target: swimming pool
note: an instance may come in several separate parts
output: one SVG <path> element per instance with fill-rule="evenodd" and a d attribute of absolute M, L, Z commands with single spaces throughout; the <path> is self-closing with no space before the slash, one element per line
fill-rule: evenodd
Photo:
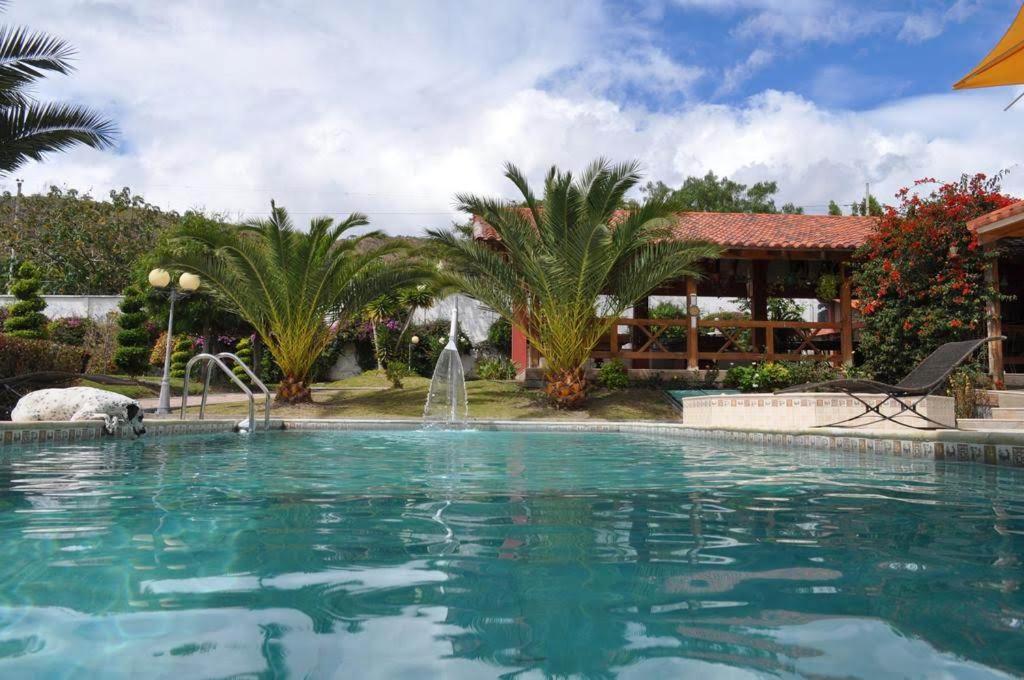
<path fill-rule="evenodd" d="M 1024 477 L 1018 470 L 950 463 L 772 449 L 653 436 L 585 433 L 436 432 L 284 432 L 2 450 L 0 462 L 0 677 L 164 676 L 413 677 L 675 676 L 993 677 L 1024 672 L 1024 597 L 1021 593 Z"/>

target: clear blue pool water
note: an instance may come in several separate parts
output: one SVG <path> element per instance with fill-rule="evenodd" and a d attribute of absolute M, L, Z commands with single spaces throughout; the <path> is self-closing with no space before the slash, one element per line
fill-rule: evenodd
<path fill-rule="evenodd" d="M 328 432 L 170 439 L 0 451 L 0 678 L 94 677 L 447 677 L 642 677 L 987 678 L 1024 673 L 1024 597 L 1021 592 L 1024 479 L 1017 471 L 978 466 L 758 448 L 617 434 Z"/>

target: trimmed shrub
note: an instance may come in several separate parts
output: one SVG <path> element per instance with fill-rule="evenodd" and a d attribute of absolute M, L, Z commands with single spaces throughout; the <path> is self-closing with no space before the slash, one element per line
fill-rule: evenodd
<path fill-rule="evenodd" d="M 91 327 L 95 325 L 91 319 L 84 317 L 65 317 L 50 321 L 47 327 L 47 332 L 50 340 L 58 343 L 80 347 L 84 345 L 85 339 Z"/>
<path fill-rule="evenodd" d="M 146 296 L 138 287 L 134 286 L 126 290 L 119 307 L 121 313 L 118 319 L 118 324 L 121 329 L 117 336 L 117 348 L 114 355 L 114 363 L 118 369 L 131 376 L 141 375 L 147 369 L 150 352 L 149 334 L 145 326 L 148 316 L 145 310 Z"/>
<path fill-rule="evenodd" d="M 28 339 L 44 339 L 46 335 L 47 318 L 42 312 L 47 305 L 39 293 L 41 286 L 38 269 L 30 262 L 24 262 L 18 269 L 10 289 L 17 300 L 10 308 L 9 315 L 4 324 L 5 332 L 10 336 Z"/>
<path fill-rule="evenodd" d="M 186 366 L 188 362 L 195 354 L 195 344 L 192 339 L 184 335 L 179 335 L 175 340 L 171 358 L 170 376 L 174 378 L 184 378 Z"/>
<path fill-rule="evenodd" d="M 476 364 L 476 373 L 478 378 L 485 380 L 510 380 L 515 379 L 517 371 L 517 367 L 508 357 L 501 356 L 481 358 Z"/>
<path fill-rule="evenodd" d="M 605 388 L 613 390 L 619 390 L 627 388 L 629 384 L 628 372 L 623 362 L 619 359 L 613 358 L 602 363 L 599 369 L 599 375 L 598 380 Z"/>
<path fill-rule="evenodd" d="M 236 343 L 234 354 L 255 372 L 253 361 L 253 353 L 252 340 L 247 337 L 243 337 Z M 242 367 L 236 363 L 232 367 L 232 372 L 241 380 L 246 383 L 251 381 Z"/>
<path fill-rule="evenodd" d="M 0 379 L 9 378 L 30 373 L 45 371 L 81 372 L 84 356 L 83 352 L 77 348 L 44 340 L 37 340 L 18 337 L 10 334 L 0 334 Z M 0 389 L 0 419 L 9 419 L 10 410 L 18 400 L 17 394 L 8 390 Z M 43 384 L 22 384 L 18 386 L 19 393 L 47 387 L 60 387 L 68 384 L 74 380 L 52 381 Z"/>

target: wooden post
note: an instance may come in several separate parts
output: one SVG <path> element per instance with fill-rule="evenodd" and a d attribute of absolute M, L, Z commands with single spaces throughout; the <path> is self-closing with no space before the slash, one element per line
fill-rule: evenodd
<path fill-rule="evenodd" d="M 636 303 L 633 308 L 633 319 L 650 319 L 649 296 L 644 296 L 641 300 Z M 631 341 L 632 347 L 632 351 L 636 352 L 645 342 L 646 335 L 636 326 L 632 326 Z M 650 361 L 647 359 L 634 359 L 630 362 L 632 368 L 640 368 L 645 369 L 650 367 Z"/>
<path fill-rule="evenodd" d="M 849 367 L 853 366 L 853 329 L 852 286 L 848 264 L 843 262 L 840 267 L 841 284 L 840 289 L 840 321 L 841 355 L 843 365 Z"/>
<path fill-rule="evenodd" d="M 751 260 L 751 289 L 750 294 L 751 306 L 751 319 L 757 321 L 766 321 L 768 317 L 767 270 L 768 264 L 767 260 Z M 766 343 L 765 329 L 756 327 L 753 334 L 754 352 L 760 352 L 764 351 Z"/>
<path fill-rule="evenodd" d="M 699 370 L 699 332 L 698 328 L 699 310 L 697 306 L 697 281 L 692 277 L 686 277 L 687 311 L 689 322 L 687 329 L 687 357 L 686 368 L 692 371 Z M 695 316 L 692 311 L 698 311 Z"/>
<path fill-rule="evenodd" d="M 1005 380 L 1003 351 L 1004 347 L 1003 341 L 992 341 L 988 345 L 989 373 L 995 385 L 1001 388 Z M 987 323 L 987 335 L 990 337 L 1003 335 L 1002 331 L 1001 308 L 1001 301 L 997 298 L 986 303 Z M 992 258 L 985 270 L 985 279 L 993 288 L 997 294 L 1000 292 L 999 269 L 998 259 Z M 990 250 L 994 247 L 990 244 L 985 246 L 986 250 Z"/>

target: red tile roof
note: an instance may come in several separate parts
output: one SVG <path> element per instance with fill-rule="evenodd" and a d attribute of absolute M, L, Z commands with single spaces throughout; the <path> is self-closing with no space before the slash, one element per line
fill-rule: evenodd
<path fill-rule="evenodd" d="M 678 213 L 674 233 L 681 239 L 694 239 L 710 241 L 726 248 L 741 248 L 803 250 L 853 250 L 865 243 L 877 223 L 877 217 L 777 214 L 690 212 Z M 491 226 L 474 217 L 474 236 L 482 240 L 500 240 Z"/>
<path fill-rule="evenodd" d="M 1024 213 L 1024 201 L 1018 201 L 969 221 L 967 223 L 968 228 L 973 230 L 983 226 L 997 222 L 1003 219 L 1015 216 Z"/>

